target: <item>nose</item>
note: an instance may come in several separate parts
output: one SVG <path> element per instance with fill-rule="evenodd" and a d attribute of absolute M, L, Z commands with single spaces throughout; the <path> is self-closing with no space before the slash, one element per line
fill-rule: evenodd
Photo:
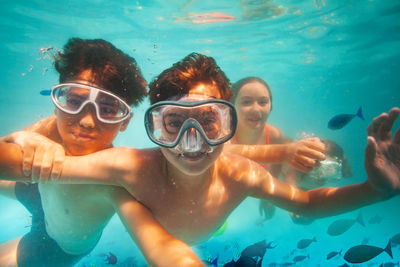
<path fill-rule="evenodd" d="M 262 108 L 260 104 L 256 103 L 258 102 L 256 100 L 251 107 L 251 109 L 252 111 L 257 113 L 260 112 L 261 112 Z"/>
<path fill-rule="evenodd" d="M 195 152 L 200 150 L 202 144 L 200 135 L 195 128 L 189 128 L 191 129 L 187 129 L 183 137 L 183 149 L 188 152 Z"/>
<path fill-rule="evenodd" d="M 81 127 L 86 128 L 94 128 L 96 123 L 96 112 L 95 107 L 91 104 L 87 104 L 82 110 L 79 114 L 80 118 L 79 123 Z"/>

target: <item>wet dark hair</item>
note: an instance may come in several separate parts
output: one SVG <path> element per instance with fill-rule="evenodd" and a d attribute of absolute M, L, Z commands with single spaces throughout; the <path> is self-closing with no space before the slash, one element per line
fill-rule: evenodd
<path fill-rule="evenodd" d="M 272 94 L 269 86 L 263 79 L 253 76 L 249 76 L 251 77 L 246 77 L 241 79 L 232 85 L 233 96 L 230 100 L 232 104 L 233 103 L 235 102 L 240 90 L 245 84 L 253 82 L 258 82 L 264 85 L 267 89 L 269 93 L 270 98 L 271 106 L 270 110 L 272 110 Z"/>
<path fill-rule="evenodd" d="M 140 103 L 146 95 L 146 82 L 134 58 L 124 53 L 108 42 L 102 39 L 90 39 L 70 38 L 63 48 L 63 51 L 55 55 L 55 68 L 60 75 L 59 79 L 60 83 L 64 83 L 74 79 L 79 79 L 79 75 L 86 70 L 90 70 L 92 78 L 89 82 L 97 84 L 103 88 L 117 95 L 126 101 L 130 105 L 136 105 Z"/>
<path fill-rule="evenodd" d="M 189 90 L 198 84 L 202 83 L 214 86 L 220 92 L 222 99 L 227 100 L 231 99 L 232 93 L 229 81 L 225 74 L 217 65 L 214 59 L 198 53 L 191 53 L 183 59 L 164 71 L 149 84 L 149 95 L 151 104 L 168 99 L 175 96 L 181 96 L 188 94 Z"/>

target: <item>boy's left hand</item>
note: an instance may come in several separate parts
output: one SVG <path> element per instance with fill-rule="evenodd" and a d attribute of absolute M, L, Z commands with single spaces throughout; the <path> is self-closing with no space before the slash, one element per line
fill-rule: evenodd
<path fill-rule="evenodd" d="M 383 197 L 390 197 L 400 192 L 400 129 L 397 130 L 392 140 L 392 128 L 400 112 L 400 108 L 392 108 L 388 114 L 384 113 L 374 119 L 368 128 L 368 145 L 365 152 L 365 166 L 368 177 L 368 182 L 372 187 L 374 189 L 383 194 Z"/>

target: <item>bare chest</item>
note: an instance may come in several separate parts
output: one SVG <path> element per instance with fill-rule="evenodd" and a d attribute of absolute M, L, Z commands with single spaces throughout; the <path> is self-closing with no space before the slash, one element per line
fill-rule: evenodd
<path fill-rule="evenodd" d="M 169 233 L 182 240 L 190 244 L 196 243 L 207 239 L 224 223 L 227 217 L 237 205 L 237 201 L 234 201 L 230 194 L 220 194 L 224 190 L 212 192 L 208 191 L 203 194 L 181 194 L 172 192 L 165 190 L 164 192 L 160 191 L 156 194 L 149 194 L 145 196 L 137 196 L 138 200 L 150 209 L 156 218 L 166 229 Z"/>

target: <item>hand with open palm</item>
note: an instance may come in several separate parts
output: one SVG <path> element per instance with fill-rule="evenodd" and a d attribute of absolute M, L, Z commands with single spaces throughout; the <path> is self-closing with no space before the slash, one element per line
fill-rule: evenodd
<path fill-rule="evenodd" d="M 400 108 L 392 108 L 388 114 L 384 113 L 375 118 L 369 126 L 368 129 L 368 145 L 365 154 L 365 166 L 368 177 L 369 184 L 376 190 L 381 193 L 383 197 L 388 198 L 397 194 L 400 193 L 400 129 L 397 130 L 392 140 L 392 128 L 400 112 Z"/>

